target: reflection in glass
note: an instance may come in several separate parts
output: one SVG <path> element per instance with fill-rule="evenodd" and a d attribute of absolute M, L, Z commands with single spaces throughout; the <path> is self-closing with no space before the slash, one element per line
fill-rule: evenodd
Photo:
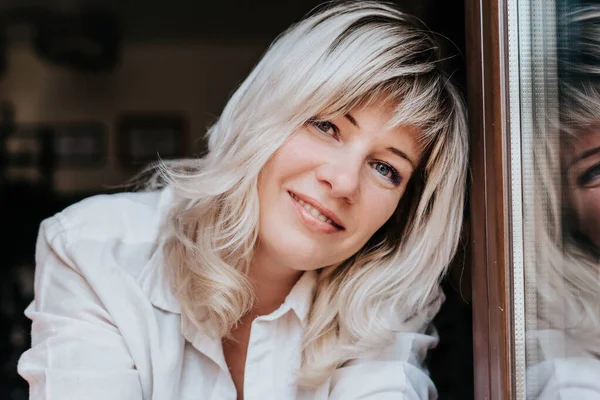
<path fill-rule="evenodd" d="M 544 129 L 537 128 L 533 137 L 533 152 L 535 184 L 535 200 L 533 204 L 535 247 L 535 276 L 527 275 L 528 287 L 535 281 L 536 304 L 526 304 L 528 319 L 534 306 L 535 324 L 528 322 L 527 343 L 527 399 L 571 399 L 575 400 L 600 399 L 600 4 L 572 5 L 568 7 L 563 5 L 557 8 L 556 67 L 558 103 L 548 102 L 537 107 L 544 107 Z"/>

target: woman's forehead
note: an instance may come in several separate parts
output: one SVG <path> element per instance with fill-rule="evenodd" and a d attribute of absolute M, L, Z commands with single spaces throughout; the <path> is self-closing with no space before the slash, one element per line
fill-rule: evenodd
<path fill-rule="evenodd" d="M 580 130 L 575 136 L 569 137 L 566 143 L 565 151 L 563 151 L 563 160 L 569 165 L 573 164 L 573 163 L 587 153 L 591 152 L 600 154 L 600 124 L 595 125 L 591 125 Z"/>

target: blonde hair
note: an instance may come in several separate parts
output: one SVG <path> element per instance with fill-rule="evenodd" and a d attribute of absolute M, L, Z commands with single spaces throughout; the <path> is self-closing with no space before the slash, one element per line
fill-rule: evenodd
<path fill-rule="evenodd" d="M 578 232 L 574 223 L 573 210 L 567 191 L 564 161 L 561 155 L 583 131 L 600 123 L 600 52 L 598 48 L 600 41 L 600 7 L 592 6 L 575 10 L 568 17 L 563 28 L 562 44 L 559 48 L 559 105 L 557 123 L 549 122 L 550 132 L 539 132 L 535 139 L 536 193 L 536 253 L 537 263 L 536 282 L 538 297 L 538 329 L 559 329 L 589 353 L 600 356 L 600 341 L 598 335 L 600 328 L 600 259 L 597 252 Z"/>
<path fill-rule="evenodd" d="M 307 387 L 318 385 L 344 362 L 360 357 L 386 343 L 395 329 L 413 330 L 422 328 L 402 323 L 409 317 L 425 313 L 430 302 L 438 293 L 438 284 L 457 248 L 463 216 L 468 150 L 464 105 L 456 89 L 439 69 L 438 47 L 429 34 L 414 19 L 390 5 L 372 0 L 328 4 L 292 27 L 278 37 L 228 102 L 219 119 L 208 131 L 208 152 L 204 158 L 162 164 L 160 178 L 174 189 L 177 200 L 170 214 L 170 238 L 164 247 L 171 274 L 172 286 L 185 314 L 195 323 L 211 329 L 207 334 L 225 337 L 253 305 L 253 290 L 246 276 L 257 240 L 259 204 L 257 178 L 263 166 L 292 133 L 316 115 L 329 117 L 338 116 L 382 98 L 391 106 L 390 125 L 418 126 L 424 157 L 394 215 L 358 253 L 346 261 L 320 269 L 303 340 L 301 369 L 298 384 Z"/>

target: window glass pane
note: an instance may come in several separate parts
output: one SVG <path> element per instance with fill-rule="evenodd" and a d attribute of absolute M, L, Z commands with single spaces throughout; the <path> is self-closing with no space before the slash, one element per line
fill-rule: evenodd
<path fill-rule="evenodd" d="M 519 398 L 538 399 L 600 399 L 600 1 L 531 0 L 525 1 L 509 1 L 509 70 L 511 137 L 511 199 L 515 320 L 515 346 L 516 390 Z"/>

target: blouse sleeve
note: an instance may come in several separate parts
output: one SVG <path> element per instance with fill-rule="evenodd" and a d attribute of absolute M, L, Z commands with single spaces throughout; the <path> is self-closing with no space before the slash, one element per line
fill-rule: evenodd
<path fill-rule="evenodd" d="M 435 347 L 438 342 L 438 335 L 430 321 L 439 309 L 444 298 L 442 292 L 432 303 L 426 312 L 407 321 L 403 329 L 395 332 L 392 342 L 372 355 L 348 362 L 334 372 L 331 381 L 329 400 L 425 400 L 437 398 L 437 392 L 424 364 L 428 350 Z"/>
<path fill-rule="evenodd" d="M 31 348 L 22 355 L 18 364 L 18 373 L 30 384 L 30 400 L 93 400 L 97 399 L 132 400 L 142 399 L 142 391 L 138 374 L 123 338 L 96 294 L 69 256 L 69 246 L 58 216 L 42 222 L 36 248 L 35 297 L 24 313 L 32 320 Z"/>

